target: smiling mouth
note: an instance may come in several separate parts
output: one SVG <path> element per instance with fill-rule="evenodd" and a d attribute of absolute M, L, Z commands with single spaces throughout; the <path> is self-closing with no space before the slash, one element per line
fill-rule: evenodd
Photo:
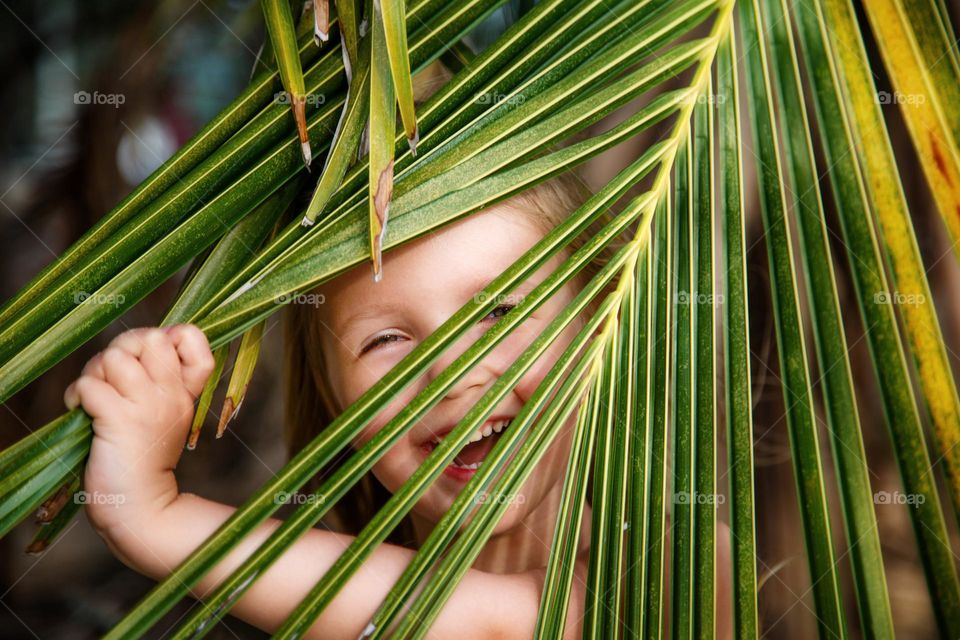
<path fill-rule="evenodd" d="M 455 457 L 451 465 L 456 468 L 471 470 L 479 469 L 483 461 L 501 435 L 509 426 L 513 419 L 498 419 L 488 421 L 476 429 L 468 441 L 460 450 Z M 424 444 L 424 448 L 428 454 L 434 450 L 442 438 L 436 437 Z"/>

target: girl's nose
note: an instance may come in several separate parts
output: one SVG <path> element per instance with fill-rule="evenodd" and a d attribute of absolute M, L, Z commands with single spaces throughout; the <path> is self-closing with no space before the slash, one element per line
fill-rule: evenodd
<path fill-rule="evenodd" d="M 446 396 L 451 400 L 462 396 L 468 392 L 481 392 L 490 386 L 495 379 L 495 374 L 489 367 L 490 353 L 481 361 L 472 365 L 469 369 L 450 389 Z M 471 346 L 478 336 L 471 332 L 462 338 L 442 355 L 430 368 L 428 372 L 429 380 L 432 381 L 442 373 L 451 365 Z"/>

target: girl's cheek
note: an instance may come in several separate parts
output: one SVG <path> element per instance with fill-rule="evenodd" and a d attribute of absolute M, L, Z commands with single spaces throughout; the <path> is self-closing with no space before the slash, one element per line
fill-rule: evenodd
<path fill-rule="evenodd" d="M 391 493 L 396 493 L 413 472 L 413 463 L 407 455 L 403 454 L 399 447 L 394 447 L 372 466 L 372 472 L 379 482 Z"/>
<path fill-rule="evenodd" d="M 528 324 L 524 324 L 515 329 L 497 346 L 489 357 L 493 362 L 493 366 L 501 373 L 519 358 L 528 347 L 532 344 L 544 327 L 535 328 Z"/>
<path fill-rule="evenodd" d="M 384 358 L 370 357 L 351 364 L 347 369 L 342 380 L 342 399 L 344 407 L 351 405 L 373 386 L 387 375 L 394 364 L 399 361 L 399 357 L 395 362 Z"/>
<path fill-rule="evenodd" d="M 495 354 L 503 358 L 505 364 L 504 369 L 511 364 L 547 329 L 549 325 L 573 298 L 573 291 L 565 288 L 551 297 L 543 307 L 514 330 L 502 343 L 504 351 L 497 350 Z M 523 377 L 517 387 L 517 392 L 525 402 L 550 370 L 579 331 L 582 325 L 575 321 L 567 325 L 540 356 Z"/>
<path fill-rule="evenodd" d="M 569 327 L 559 335 L 541 355 L 521 379 L 516 388 L 516 393 L 525 404 L 562 355 L 576 332 L 573 327 Z"/>
<path fill-rule="evenodd" d="M 549 371 L 553 362 L 544 362 L 548 359 L 549 353 L 542 356 L 524 375 L 520 380 L 515 388 L 515 392 L 524 404 L 528 401 Z"/>
<path fill-rule="evenodd" d="M 358 437 L 361 446 L 370 440 L 386 426 L 400 411 L 405 406 L 412 400 L 413 395 L 406 391 L 397 397 L 373 420 L 367 425 Z"/>
<path fill-rule="evenodd" d="M 402 408 L 410 403 L 419 389 L 419 385 L 413 384 L 408 386 L 393 398 L 389 404 L 369 423 L 355 440 L 358 446 L 363 446 L 379 432 L 391 419 L 397 415 Z M 382 377 L 375 373 L 365 372 L 363 374 L 350 377 L 346 380 L 342 390 L 341 398 L 342 406 L 347 407 L 354 403 L 359 398 Z"/>

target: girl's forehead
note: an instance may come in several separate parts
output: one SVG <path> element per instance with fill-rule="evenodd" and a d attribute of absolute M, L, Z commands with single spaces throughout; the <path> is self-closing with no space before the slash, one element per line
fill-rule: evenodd
<path fill-rule="evenodd" d="M 544 235 L 528 214 L 509 207 L 500 207 L 469 216 L 426 236 L 384 253 L 383 279 L 374 283 L 370 263 L 365 262 L 332 279 L 320 288 L 333 304 L 327 310 L 336 318 L 344 306 L 355 306 L 381 300 L 407 296 L 429 297 L 451 289 L 482 287 L 511 264 Z"/>

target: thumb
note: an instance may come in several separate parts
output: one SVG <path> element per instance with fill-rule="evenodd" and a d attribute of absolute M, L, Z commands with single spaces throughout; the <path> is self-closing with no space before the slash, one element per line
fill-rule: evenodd
<path fill-rule="evenodd" d="M 71 410 L 75 408 L 79 405 L 79 395 L 76 390 L 75 386 L 76 382 L 73 382 L 65 389 L 63 398 L 66 408 Z"/>

